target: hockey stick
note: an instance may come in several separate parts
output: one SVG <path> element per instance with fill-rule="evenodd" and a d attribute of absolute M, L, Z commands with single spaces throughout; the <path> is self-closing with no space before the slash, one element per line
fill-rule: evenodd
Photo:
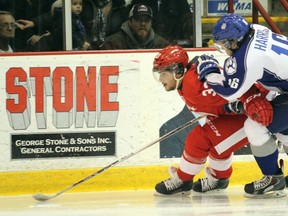
<path fill-rule="evenodd" d="M 33 195 L 33 199 L 40 201 L 45 201 L 54 198 L 71 189 L 81 184 L 94 177 L 103 172 L 111 167 L 112 167 L 119 163 L 124 161 L 129 158 L 137 154 L 155 144 L 164 140 L 182 130 L 198 121 L 206 116 L 207 115 L 202 115 L 198 117 L 193 119 L 188 122 L 169 132 L 158 139 L 139 149 L 123 157 L 108 165 L 94 173 L 79 181 L 75 183 L 69 187 L 55 194 L 51 195 L 45 195 L 40 193 Z"/>

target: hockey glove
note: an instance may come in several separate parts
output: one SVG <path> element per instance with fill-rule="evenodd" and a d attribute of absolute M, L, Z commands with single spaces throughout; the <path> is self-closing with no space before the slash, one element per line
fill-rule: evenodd
<path fill-rule="evenodd" d="M 247 115 L 253 120 L 257 122 L 262 125 L 267 126 L 272 122 L 273 118 L 273 109 L 271 103 L 266 99 L 265 94 L 259 91 L 259 89 L 255 87 L 257 86 L 252 86 L 242 97 L 241 95 L 240 102 L 241 100 L 244 106 L 246 116 Z"/>
<path fill-rule="evenodd" d="M 242 102 L 238 100 L 237 101 L 231 102 L 227 104 L 224 105 L 224 108 L 227 113 L 231 113 L 240 114 L 244 113 L 244 107 Z"/>
<path fill-rule="evenodd" d="M 205 81 L 205 77 L 209 74 L 213 73 L 217 73 L 220 74 L 219 63 L 211 54 L 211 56 L 207 55 L 204 54 L 199 57 L 196 63 L 197 72 L 199 76 L 198 79 L 203 82 Z"/>

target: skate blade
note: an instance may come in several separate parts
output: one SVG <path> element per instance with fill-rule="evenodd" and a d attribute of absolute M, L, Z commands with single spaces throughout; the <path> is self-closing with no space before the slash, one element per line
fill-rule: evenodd
<path fill-rule="evenodd" d="M 281 191 L 275 191 L 264 194 L 259 195 L 251 194 L 244 193 L 244 196 L 248 198 L 260 199 L 275 198 L 281 198 L 287 196 L 287 193 L 283 190 L 279 190 Z"/>
<path fill-rule="evenodd" d="M 228 188 L 218 188 L 220 189 L 216 189 L 207 191 L 194 191 L 193 189 L 193 193 L 197 193 L 204 194 L 204 193 L 211 194 L 215 194 L 213 193 L 217 194 L 222 192 L 226 192 L 226 189 Z"/>
<path fill-rule="evenodd" d="M 156 190 L 153 195 L 157 197 L 182 197 L 189 196 L 191 193 L 191 191 L 184 191 L 172 194 L 164 194 L 158 193 Z"/>

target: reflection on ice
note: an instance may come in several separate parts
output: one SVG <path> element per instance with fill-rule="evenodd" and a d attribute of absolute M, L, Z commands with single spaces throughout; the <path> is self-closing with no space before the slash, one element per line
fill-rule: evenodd
<path fill-rule="evenodd" d="M 251 199 L 243 197 L 243 186 L 231 186 L 223 191 L 204 193 L 200 193 L 192 192 L 191 196 L 183 197 L 172 197 L 168 196 L 162 197 L 157 197 L 153 196 L 153 190 L 116 191 L 97 192 L 85 193 L 67 193 L 48 201 L 44 202 L 35 201 L 31 196 L 14 196 L 8 197 L 0 196 L 0 215 L 10 216 L 14 215 L 21 216 L 31 216 L 35 215 L 52 216 L 91 216 L 99 215 L 112 216 L 128 216 L 132 215 L 147 216 L 179 216 L 220 215 L 235 215 L 239 216 L 246 215 L 253 216 L 268 215 L 279 216 L 288 215 L 288 201 L 287 197 L 280 198 L 258 199 Z"/>

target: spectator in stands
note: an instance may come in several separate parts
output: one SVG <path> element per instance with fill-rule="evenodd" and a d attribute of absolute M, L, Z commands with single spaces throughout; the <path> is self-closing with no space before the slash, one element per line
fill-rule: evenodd
<path fill-rule="evenodd" d="M 30 28 L 34 28 L 42 25 L 46 27 L 46 32 L 42 32 L 38 35 L 39 34 L 34 34 L 27 42 L 29 51 L 59 51 L 63 50 L 63 42 L 62 9 L 62 0 L 56 0 L 51 6 L 49 12 L 42 14 L 36 18 L 32 20 L 18 20 L 19 26 L 23 31 Z M 34 24 L 34 20 L 36 21 Z"/>
<path fill-rule="evenodd" d="M 193 14 L 191 11 L 187 0 L 132 0 L 131 3 L 130 8 L 136 4 L 144 4 L 148 6 L 152 9 L 153 13 L 153 24 L 152 26 L 155 32 L 169 41 L 170 43 L 180 45 L 183 47 L 193 47 Z"/>
<path fill-rule="evenodd" d="M 151 49 L 162 48 L 170 44 L 168 41 L 155 33 L 152 27 L 152 23 L 153 13 L 151 8 L 142 4 L 138 4 L 133 6 L 129 13 L 129 19 L 121 25 L 121 30 L 107 38 L 106 39 L 100 48 L 105 50 L 110 49 L 110 50 L 117 49 Z"/>
<path fill-rule="evenodd" d="M 13 52 L 13 50 L 11 46 L 10 45 L 11 40 L 15 37 L 15 30 L 17 27 L 17 25 L 13 16 L 10 12 L 6 11 L 0 11 L 0 52 Z"/>
<path fill-rule="evenodd" d="M 82 13 L 82 0 L 72 0 L 71 5 L 72 3 L 72 33 L 73 49 L 83 50 L 87 50 L 90 49 L 90 43 L 87 42 L 86 31 L 84 26 L 83 23 L 80 18 L 80 14 Z"/>
<path fill-rule="evenodd" d="M 72 23 L 72 44 L 73 50 L 86 50 L 90 48 L 90 43 L 87 42 L 86 33 L 86 31 L 80 17 L 80 15 L 82 11 L 82 0 L 71 0 Z M 61 38 L 54 38 L 54 40 L 62 40 L 62 37 L 56 32 L 60 30 L 62 32 L 62 4 L 62 0 L 58 0 L 52 4 L 51 10 L 52 16 L 56 23 L 58 19 L 60 18 L 61 22 L 58 21 L 59 26 L 55 26 L 56 29 L 52 29 L 52 34 L 59 35 L 57 36 Z M 60 49 L 61 51 L 62 47 L 60 47 L 56 50 Z"/>
<path fill-rule="evenodd" d="M 91 49 L 97 50 L 107 37 L 119 31 L 121 27 L 122 23 L 123 23 L 128 19 L 129 9 L 128 7 L 125 7 L 126 3 L 125 0 L 83 0 L 83 11 L 81 15 L 81 20 L 82 18 L 87 34 L 88 40 L 91 44 Z"/>

